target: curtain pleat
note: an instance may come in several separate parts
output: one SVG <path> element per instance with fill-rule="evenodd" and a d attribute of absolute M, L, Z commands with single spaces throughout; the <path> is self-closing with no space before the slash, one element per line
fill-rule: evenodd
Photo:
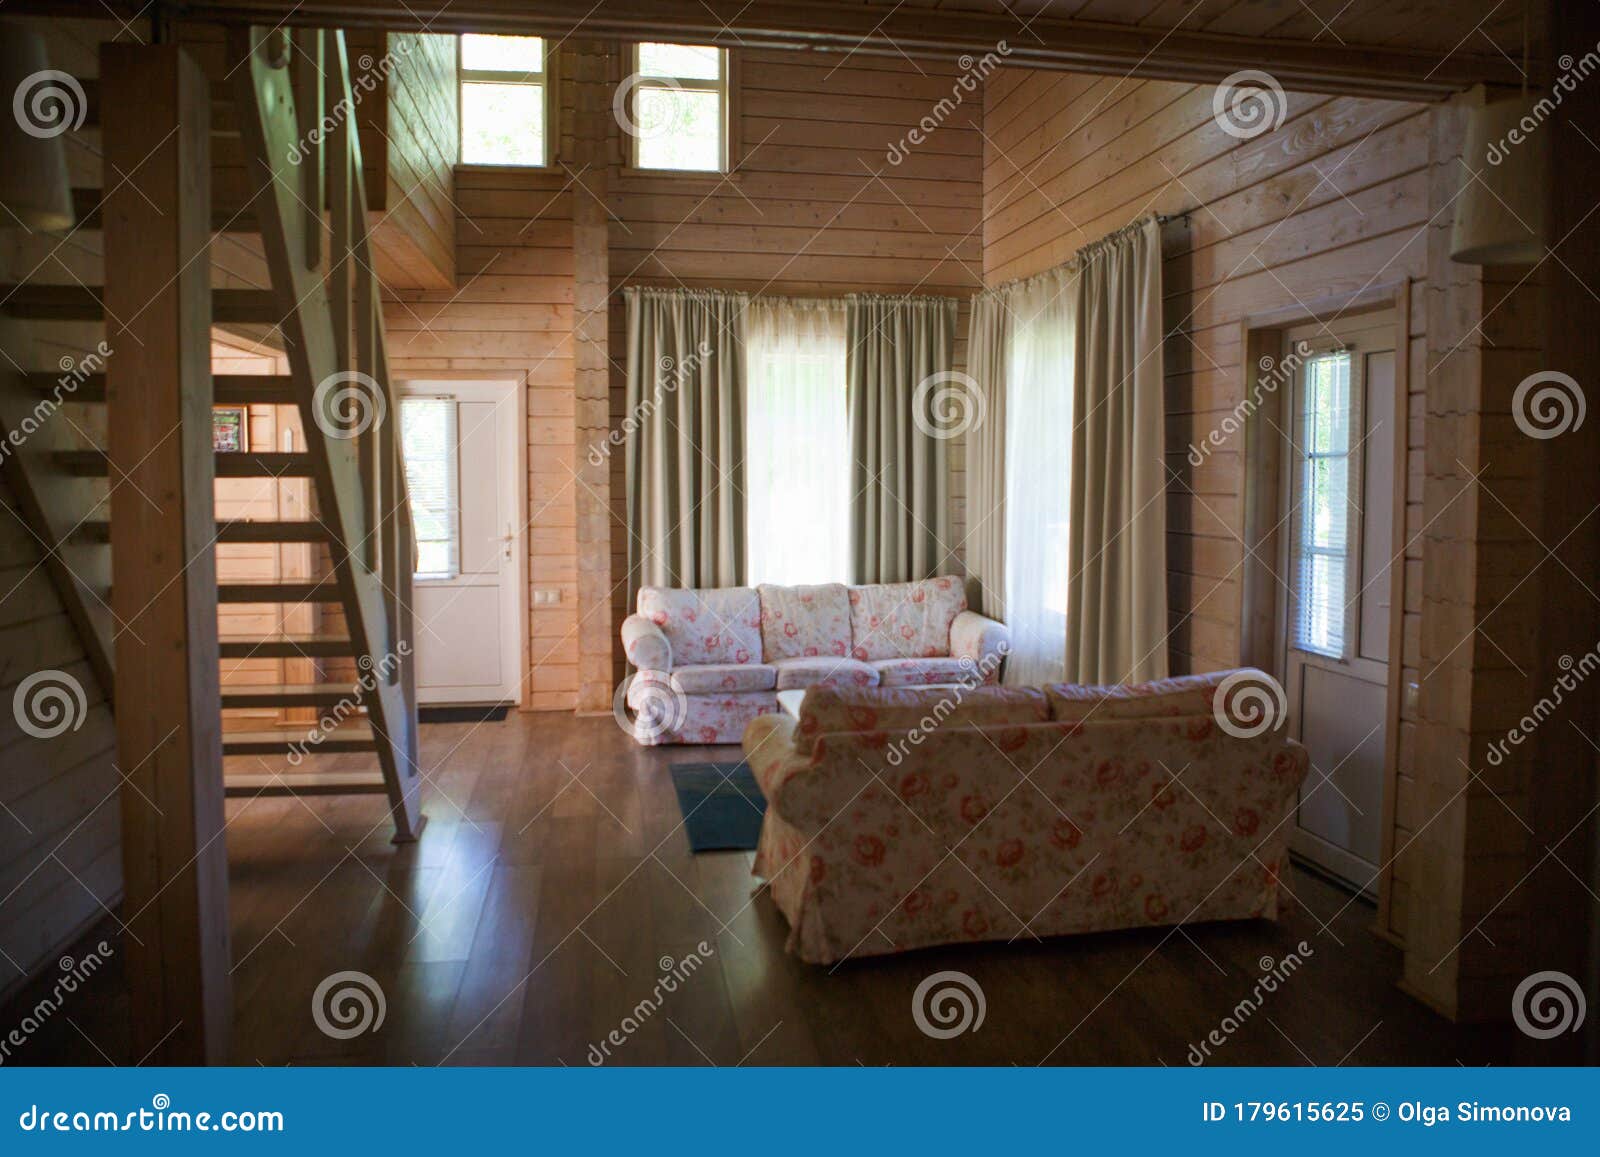
<path fill-rule="evenodd" d="M 744 430 L 744 365 L 743 314 L 748 298 L 743 294 L 630 287 L 624 291 L 627 315 L 627 413 L 624 419 L 629 555 L 630 605 L 639 585 L 679 587 L 726 587 L 743 585 L 745 569 Z"/>
<path fill-rule="evenodd" d="M 852 461 L 850 516 L 852 582 L 865 583 L 909 581 L 936 575 L 949 557 L 948 444 L 960 431 L 961 419 L 952 415 L 971 402 L 953 371 L 953 340 L 957 303 L 947 298 L 852 295 L 847 299 L 847 375 Z"/>
<path fill-rule="evenodd" d="M 976 396 L 976 418 L 966 431 L 967 505 L 966 555 L 969 597 L 981 612 L 1003 622 L 1005 617 L 1006 540 L 1005 481 L 1007 398 L 1006 390 L 1010 312 L 1001 295 L 981 292 L 972 299 L 966 369 Z"/>
<path fill-rule="evenodd" d="M 1081 252 L 1076 349 L 1077 406 L 1072 439 L 1066 678 L 1079 684 L 1141 682 L 1168 675 L 1163 401 L 1162 284 L 1159 225 L 1153 217 Z"/>

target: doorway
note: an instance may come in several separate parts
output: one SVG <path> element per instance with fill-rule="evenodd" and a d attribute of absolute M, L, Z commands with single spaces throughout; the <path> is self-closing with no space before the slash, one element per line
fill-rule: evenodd
<path fill-rule="evenodd" d="M 417 546 L 414 597 L 418 700 L 421 705 L 467 704 L 514 705 L 521 701 L 526 579 L 524 459 L 525 432 L 521 382 L 514 379 L 479 380 L 427 379 L 401 383 L 399 420 Z"/>
<path fill-rule="evenodd" d="M 1309 749 L 1313 770 L 1301 789 L 1290 844 L 1294 854 L 1362 892 L 1375 893 L 1382 858 L 1390 664 L 1391 572 L 1395 523 L 1396 429 L 1396 333 L 1393 313 L 1382 311 L 1326 324 L 1314 323 L 1284 329 L 1279 364 L 1287 382 L 1281 488 L 1284 530 L 1280 545 L 1277 632 L 1291 734 Z"/>

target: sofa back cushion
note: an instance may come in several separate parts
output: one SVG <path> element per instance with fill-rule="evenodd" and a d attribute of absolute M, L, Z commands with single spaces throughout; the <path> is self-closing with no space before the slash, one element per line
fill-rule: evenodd
<path fill-rule="evenodd" d="M 655 622 L 669 639 L 674 666 L 706 664 L 742 664 L 763 662 L 759 599 L 755 588 L 693 589 L 642 587 L 638 593 L 637 611 Z"/>
<path fill-rule="evenodd" d="M 904 658 L 939 657 L 950 655 L 950 627 L 957 615 L 967 608 L 963 580 L 957 576 L 943 576 L 914 582 L 853 586 L 849 588 L 850 618 L 853 657 L 865 661 Z"/>
<path fill-rule="evenodd" d="M 1059 683 L 1046 685 L 1044 689 L 1049 701 L 1052 720 L 1061 721 L 1133 719 L 1170 716 L 1211 714 L 1216 689 L 1231 672 L 1216 672 L 1207 674 L 1175 677 L 1141 684 L 1096 686 Z"/>
<path fill-rule="evenodd" d="M 872 731 L 908 731 L 915 728 L 929 733 L 938 727 L 1009 726 L 1047 722 L 1050 710 L 1044 694 L 1036 688 L 981 686 L 970 688 L 813 688 L 806 693 L 793 739 L 797 750 L 809 751 L 817 736 L 830 733 Z"/>
<path fill-rule="evenodd" d="M 787 586 L 764 584 L 758 587 L 763 651 L 766 662 L 794 658 L 817 657 L 846 658 L 850 655 L 851 633 L 850 607 L 847 589 L 842 583 Z"/>

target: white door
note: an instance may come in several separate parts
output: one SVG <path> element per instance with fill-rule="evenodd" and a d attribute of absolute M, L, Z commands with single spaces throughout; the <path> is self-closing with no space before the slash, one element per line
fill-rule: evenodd
<path fill-rule="evenodd" d="M 1289 412 L 1286 490 L 1289 514 L 1280 636 L 1292 734 L 1308 748 L 1313 768 L 1301 789 L 1290 847 L 1296 854 L 1364 891 L 1374 891 L 1381 851 L 1387 684 L 1389 675 L 1390 575 L 1394 521 L 1395 419 L 1395 348 L 1392 312 L 1337 324 L 1332 333 L 1318 325 L 1288 332 L 1286 356 L 1297 361 Z"/>
<path fill-rule="evenodd" d="M 427 380 L 405 382 L 401 389 L 401 431 L 418 554 L 414 596 L 419 701 L 423 704 L 513 704 L 519 701 L 522 653 L 523 523 L 520 453 L 522 428 L 518 382 Z"/>

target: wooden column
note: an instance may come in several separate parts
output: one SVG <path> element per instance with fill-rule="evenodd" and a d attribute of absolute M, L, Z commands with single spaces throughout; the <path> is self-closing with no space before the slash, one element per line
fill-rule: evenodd
<path fill-rule="evenodd" d="M 105 181 L 105 299 L 109 357 L 107 371 L 110 440 L 113 607 L 123 628 L 115 643 L 115 707 L 120 771 L 127 778 L 121 801 L 133 1057 L 157 1064 L 224 1062 L 230 1025 L 228 905 L 220 731 L 211 422 L 209 242 L 210 190 L 208 83 L 197 65 L 174 45 L 106 44 L 100 49 Z"/>

